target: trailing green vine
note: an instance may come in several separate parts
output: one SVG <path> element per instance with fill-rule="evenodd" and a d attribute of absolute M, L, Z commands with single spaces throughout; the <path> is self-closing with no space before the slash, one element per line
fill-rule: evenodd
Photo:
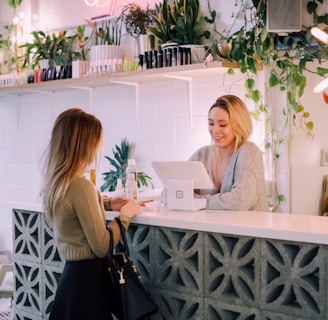
<path fill-rule="evenodd" d="M 13 48 L 13 43 L 11 39 L 12 39 L 15 29 L 14 25 L 15 24 L 11 23 L 10 24 L 2 26 L 0 26 L 0 49 L 3 53 L 3 60 L 2 62 L 5 67 L 4 70 L 1 66 L 0 69 L 0 75 L 5 69 L 5 73 L 9 73 L 11 68 L 14 64 L 16 62 L 15 51 Z M 8 0 L 8 4 L 13 10 L 13 17 L 15 16 L 17 7 L 21 5 L 23 0 Z"/>
<path fill-rule="evenodd" d="M 309 137 L 313 135 L 314 124 L 309 113 L 302 104 L 301 99 L 307 84 L 304 70 L 323 76 L 328 73 L 328 69 L 319 67 L 312 71 L 309 67 L 309 62 L 316 61 L 320 64 L 327 60 L 328 55 L 326 46 L 315 42 L 310 33 L 311 27 L 303 27 L 303 31 L 282 36 L 268 31 L 266 27 L 266 1 L 260 0 L 253 0 L 252 5 L 245 8 L 241 0 L 235 0 L 235 6 L 240 8 L 238 13 L 233 15 L 239 17 L 244 13 L 244 25 L 237 31 L 220 39 L 229 50 L 219 50 L 218 54 L 225 59 L 238 63 L 241 73 L 245 75 L 246 97 L 255 102 L 257 108 L 252 113 L 253 119 L 258 120 L 263 113 L 266 120 L 266 148 L 270 150 L 273 173 L 276 169 L 277 161 L 280 156 L 280 146 L 286 139 L 288 135 L 286 131 L 290 123 L 295 127 L 300 127 Z M 267 102 L 268 93 L 275 88 L 279 88 L 281 92 L 286 92 L 286 105 L 281 106 L 282 114 L 282 121 L 278 124 L 273 122 L 271 118 L 271 109 Z M 328 14 L 321 16 L 317 15 L 318 2 L 322 4 L 324 0 L 313 0 L 308 2 L 307 7 L 308 13 L 313 16 L 314 25 L 321 23 L 328 23 Z M 268 74 L 268 80 L 265 85 L 265 92 L 261 92 L 256 84 L 259 66 L 264 66 Z M 277 211 L 285 199 L 284 195 L 278 192 L 276 181 L 274 195 L 270 204 L 272 211 Z M 232 69 L 228 73 L 234 73 Z"/>

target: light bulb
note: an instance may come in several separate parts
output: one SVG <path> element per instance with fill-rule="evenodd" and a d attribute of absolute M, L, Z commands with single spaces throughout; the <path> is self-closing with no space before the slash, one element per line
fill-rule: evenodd
<path fill-rule="evenodd" d="M 25 18 L 25 12 L 20 12 L 19 14 L 19 18 L 24 20 Z"/>
<path fill-rule="evenodd" d="M 102 3 L 101 4 L 101 0 L 98 0 L 96 4 L 98 7 L 102 7 L 106 6 L 109 2 L 111 0 L 106 0 Z"/>
<path fill-rule="evenodd" d="M 108 4 L 110 0 L 96 0 L 92 1 L 88 0 L 84 0 L 86 4 L 86 5 L 91 6 L 95 6 L 95 5 L 99 7 L 103 7 L 107 5 Z"/>
<path fill-rule="evenodd" d="M 93 6 L 97 4 L 98 0 L 91 1 L 87 0 L 85 0 L 83 1 L 87 4 L 85 5 L 92 6 Z"/>
<path fill-rule="evenodd" d="M 328 34 L 319 28 L 317 27 L 313 27 L 311 30 L 311 32 L 312 36 L 316 38 L 322 42 L 326 44 L 328 44 Z"/>
<path fill-rule="evenodd" d="M 313 92 L 315 93 L 319 93 L 324 90 L 328 87 L 328 78 L 326 78 L 323 80 L 318 84 L 314 87 Z"/>

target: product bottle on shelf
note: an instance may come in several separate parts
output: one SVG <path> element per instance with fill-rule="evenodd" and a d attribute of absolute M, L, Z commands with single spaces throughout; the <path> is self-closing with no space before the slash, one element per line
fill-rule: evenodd
<path fill-rule="evenodd" d="M 137 173 L 136 169 L 135 160 L 133 159 L 128 159 L 128 165 L 126 171 L 126 175 L 127 179 L 125 185 L 125 196 L 128 198 L 133 199 L 137 199 Z"/>

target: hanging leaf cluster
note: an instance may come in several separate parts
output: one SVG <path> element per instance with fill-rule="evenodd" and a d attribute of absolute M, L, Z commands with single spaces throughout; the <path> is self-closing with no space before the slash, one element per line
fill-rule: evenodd
<path fill-rule="evenodd" d="M 15 9 L 22 4 L 22 0 L 8 0 L 8 3 L 11 8 Z"/>

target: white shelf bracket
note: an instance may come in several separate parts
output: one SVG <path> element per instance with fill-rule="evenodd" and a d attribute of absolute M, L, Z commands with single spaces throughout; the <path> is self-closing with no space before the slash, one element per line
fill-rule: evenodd
<path fill-rule="evenodd" d="M 27 89 L 26 91 L 30 92 L 28 93 L 43 94 L 47 94 L 55 92 L 53 91 L 48 91 L 32 89 Z M 20 96 L 24 94 L 20 94 L 14 93 L 15 94 L 7 93 L 0 92 L 0 96 L 7 97 L 11 97 Z"/>
<path fill-rule="evenodd" d="M 192 93 L 192 85 L 193 77 L 181 76 L 169 74 L 163 74 L 164 77 L 166 77 L 178 80 L 187 81 L 188 87 L 189 106 L 189 111 L 190 127 L 193 128 L 193 123 L 192 108 L 193 104 Z"/>
<path fill-rule="evenodd" d="M 94 89 L 93 87 L 89 87 L 79 86 L 68 85 L 67 88 L 70 88 L 80 90 L 84 90 L 89 92 L 89 107 L 90 113 L 93 113 L 93 101 L 94 93 Z"/>
<path fill-rule="evenodd" d="M 8 94 L 4 93 L 0 93 L 0 96 L 3 97 L 15 97 L 19 96 L 16 94 L 12 94 L 6 93 Z"/>
<path fill-rule="evenodd" d="M 113 79 L 112 83 L 115 83 L 123 85 L 131 86 L 135 87 L 135 99 L 136 105 L 135 103 L 136 111 L 136 123 L 138 129 L 140 125 L 139 122 L 139 115 L 140 97 L 140 89 L 139 91 L 140 84 L 137 82 L 116 81 L 114 81 Z"/>

